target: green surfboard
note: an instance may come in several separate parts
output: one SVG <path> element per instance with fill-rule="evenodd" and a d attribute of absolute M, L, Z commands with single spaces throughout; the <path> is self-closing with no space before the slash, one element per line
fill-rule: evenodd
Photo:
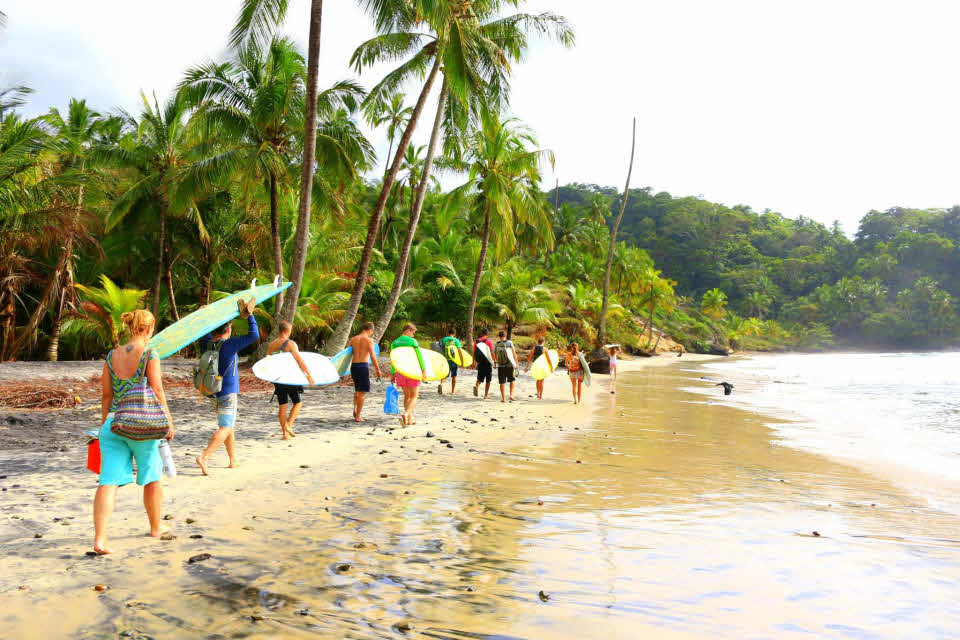
<path fill-rule="evenodd" d="M 161 359 L 166 358 L 176 353 L 186 346 L 219 327 L 239 316 L 237 301 L 242 298 L 247 299 L 254 297 L 259 304 L 275 296 L 290 286 L 290 281 L 278 286 L 267 284 L 236 292 L 204 307 L 184 317 L 157 334 L 149 341 L 148 346 L 157 350 Z"/>

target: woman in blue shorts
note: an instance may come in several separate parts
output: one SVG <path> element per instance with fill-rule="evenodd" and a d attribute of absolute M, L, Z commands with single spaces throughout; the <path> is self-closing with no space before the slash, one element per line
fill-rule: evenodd
<path fill-rule="evenodd" d="M 117 488 L 134 481 L 133 464 L 135 459 L 137 468 L 136 483 L 144 488 L 144 503 L 150 527 L 150 536 L 157 537 L 161 535 L 162 486 L 161 481 L 163 469 L 158 440 L 136 441 L 114 434 L 111 427 L 115 402 L 145 375 L 157 398 L 164 408 L 171 426 L 166 436 L 167 440 L 173 439 L 174 431 L 163 388 L 160 360 L 155 350 L 145 348 L 155 328 L 154 316 L 148 311 L 143 309 L 122 314 L 121 318 L 130 335 L 130 341 L 108 353 L 102 375 L 102 424 L 99 434 L 101 461 L 99 485 L 94 500 L 95 552 L 100 555 L 111 553 L 106 541 L 106 527 L 115 507 Z"/>

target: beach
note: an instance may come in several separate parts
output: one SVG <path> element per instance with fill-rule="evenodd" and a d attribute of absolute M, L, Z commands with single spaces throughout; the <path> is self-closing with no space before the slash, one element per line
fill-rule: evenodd
<path fill-rule="evenodd" d="M 609 394 L 607 376 L 597 376 L 581 407 L 570 403 L 570 384 L 562 370 L 547 381 L 545 400 L 534 400 L 532 379 L 520 377 L 516 402 L 474 399 L 469 371 L 462 377 L 457 396 L 438 396 L 435 384 L 423 387 L 416 425 L 405 428 L 381 413 L 383 386 L 375 383 L 362 426 L 350 420 L 350 387 L 308 391 L 294 441 L 281 441 L 269 390 L 243 394 L 238 421 L 239 469 L 226 469 L 226 453 L 218 452 L 205 479 L 192 461 L 213 430 L 214 417 L 187 388 L 170 388 L 177 432 L 173 447 L 181 475 L 165 482 L 164 510 L 175 539 L 148 540 L 139 489 L 122 487 L 110 530 L 114 555 L 88 558 L 92 540 L 91 503 L 97 477 L 84 469 L 84 442 L 76 427 L 95 424 L 98 411 L 83 407 L 50 414 L 23 413 L 36 436 L 11 436 L 25 425 L 4 424 L 0 455 L 3 554 L 0 558 L 0 615 L 5 637 L 157 637 L 544 638 L 597 637 L 952 637 L 958 632 L 958 516 L 931 508 L 902 487 L 847 463 L 776 443 L 767 417 L 735 405 L 702 377 L 702 356 L 622 360 L 617 395 Z M 56 369 L 87 376 L 90 363 Z M 174 377 L 187 364 L 170 362 L 165 372 Z M 13 374 L 4 363 L 0 379 Z"/>

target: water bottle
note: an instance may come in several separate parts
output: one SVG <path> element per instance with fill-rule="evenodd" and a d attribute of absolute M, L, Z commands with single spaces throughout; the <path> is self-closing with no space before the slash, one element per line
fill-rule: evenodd
<path fill-rule="evenodd" d="M 163 471 L 166 476 L 171 478 L 176 477 L 177 473 L 176 467 L 173 458 L 172 452 L 168 441 L 165 439 L 160 441 L 159 450 L 163 465 Z"/>

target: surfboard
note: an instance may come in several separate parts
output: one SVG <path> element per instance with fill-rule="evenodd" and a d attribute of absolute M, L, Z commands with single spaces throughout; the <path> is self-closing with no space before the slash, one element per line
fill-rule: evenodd
<path fill-rule="evenodd" d="M 176 353 L 186 346 L 239 316 L 237 301 L 242 298 L 246 300 L 253 296 L 259 304 L 275 296 L 289 287 L 292 283 L 267 284 L 236 292 L 193 312 L 158 333 L 146 345 L 157 350 L 162 360 Z"/>
<path fill-rule="evenodd" d="M 448 349 L 445 355 L 446 357 L 459 367 L 470 367 L 473 363 L 473 357 L 465 350 L 452 345 L 452 348 Z"/>
<path fill-rule="evenodd" d="M 398 347 L 390 351 L 391 362 L 396 371 L 409 378 L 416 380 L 436 381 L 445 379 L 449 374 L 449 364 L 444 356 L 431 350 L 420 349 L 420 353 L 423 360 L 425 370 L 421 370 L 415 347 Z"/>
<path fill-rule="evenodd" d="M 551 375 L 558 365 L 559 359 L 559 355 L 557 351 L 549 348 L 534 361 L 530 369 L 530 375 L 535 380 L 542 380 Z"/>
<path fill-rule="evenodd" d="M 330 359 L 334 367 L 341 378 L 350 374 L 350 370 L 353 358 L 353 346 L 349 346 L 344 349 L 332 357 Z M 374 344 L 374 357 L 378 357 L 380 353 L 380 348 L 378 344 Z M 372 363 L 372 357 L 368 361 Z"/>
<path fill-rule="evenodd" d="M 489 347 L 486 343 L 477 343 L 477 348 L 481 354 L 482 354 L 491 365 L 494 363 L 493 357 Z"/>
<path fill-rule="evenodd" d="M 592 374 L 590 370 L 586 359 L 582 352 L 579 355 L 580 362 L 584 377 L 584 384 L 589 387 L 592 382 Z"/>
<path fill-rule="evenodd" d="M 297 386 L 308 386 L 308 381 L 292 354 L 288 352 L 280 352 L 262 359 L 255 363 L 252 370 L 253 374 L 259 379 L 278 384 Z M 340 377 L 329 358 L 320 354 L 309 352 L 300 352 L 301 357 L 314 380 L 314 385 L 325 385 L 337 382 Z"/>

